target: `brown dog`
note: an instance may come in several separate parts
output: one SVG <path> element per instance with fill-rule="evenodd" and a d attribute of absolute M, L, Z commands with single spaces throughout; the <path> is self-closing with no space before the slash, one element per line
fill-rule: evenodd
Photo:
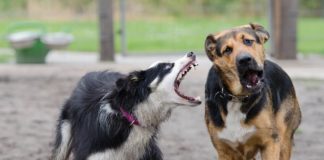
<path fill-rule="evenodd" d="M 213 144 L 217 151 L 220 160 L 242 160 L 253 159 L 259 150 L 263 160 L 286 160 L 290 159 L 294 133 L 301 121 L 301 113 L 292 82 L 288 75 L 277 65 L 271 61 L 265 60 L 264 43 L 269 39 L 269 34 L 262 26 L 255 24 L 252 24 L 238 27 L 207 36 L 205 43 L 205 48 L 208 58 L 214 63 L 209 72 L 205 88 L 206 107 L 205 108 L 205 121 Z"/>

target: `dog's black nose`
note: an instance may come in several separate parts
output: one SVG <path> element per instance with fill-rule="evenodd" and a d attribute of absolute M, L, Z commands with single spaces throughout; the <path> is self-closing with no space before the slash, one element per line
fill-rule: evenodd
<path fill-rule="evenodd" d="M 250 54 L 246 53 L 241 53 L 239 56 L 238 54 L 237 61 L 239 64 L 240 65 L 249 65 L 247 64 L 251 63 L 252 59 L 252 56 Z"/>
<path fill-rule="evenodd" d="M 187 57 L 191 57 L 195 55 L 193 52 L 189 52 L 188 54 L 187 52 Z"/>

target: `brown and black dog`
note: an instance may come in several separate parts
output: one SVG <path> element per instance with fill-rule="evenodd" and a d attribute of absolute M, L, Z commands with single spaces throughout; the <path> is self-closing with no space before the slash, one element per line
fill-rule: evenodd
<path fill-rule="evenodd" d="M 205 107 L 205 120 L 212 142 L 218 153 L 219 160 L 243 160 L 254 159 L 259 150 L 263 160 L 286 160 L 290 159 L 294 133 L 301 121 L 301 113 L 292 82 L 288 75 L 276 64 L 265 59 L 264 43 L 269 39 L 269 33 L 260 25 L 254 24 L 250 24 L 226 30 L 217 34 L 211 34 L 207 36 L 205 43 L 205 48 L 208 58 L 214 63 L 209 71 L 205 89 L 206 106 Z"/>

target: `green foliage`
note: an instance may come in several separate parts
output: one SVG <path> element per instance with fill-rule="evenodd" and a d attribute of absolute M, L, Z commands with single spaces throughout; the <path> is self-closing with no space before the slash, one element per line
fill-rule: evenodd
<path fill-rule="evenodd" d="M 1 0 L 0 3 L 0 9 L 3 13 L 3 11 L 7 11 L 19 9 L 26 9 L 27 7 L 27 1 L 25 0 Z"/>
<path fill-rule="evenodd" d="M 310 9 L 317 9 L 321 7 L 321 1 L 323 0 L 301 0 L 300 2 L 302 7 Z"/>
<path fill-rule="evenodd" d="M 164 12 L 173 16 L 177 16 L 177 17 L 181 16 L 185 17 L 189 15 L 192 16 L 192 15 L 199 16 L 210 15 L 214 16 L 227 14 L 228 15 L 249 16 L 254 15 L 255 11 L 264 8 L 264 4 L 266 4 L 268 0 L 243 0 L 239 1 L 231 0 L 176 0 L 178 1 L 172 0 L 139 0 L 141 4 L 145 5 L 145 8 L 153 8 L 155 13 L 158 12 Z M 262 12 L 260 16 L 265 16 L 266 12 Z M 255 4 L 262 4 L 260 5 L 253 5 Z M 241 14 L 243 10 L 243 15 Z"/>
<path fill-rule="evenodd" d="M 324 1 L 322 0 L 300 0 L 300 15 L 303 16 L 320 17 L 324 17 Z"/>
<path fill-rule="evenodd" d="M 80 13 L 84 12 L 84 11 L 88 5 L 92 3 L 94 1 L 92 0 L 59 0 L 62 5 L 63 6 L 65 7 L 74 9 L 76 12 Z"/>
<path fill-rule="evenodd" d="M 232 5 L 235 1 L 233 0 L 203 0 L 202 3 L 203 11 L 205 14 L 222 13 L 226 13 L 229 9 L 228 7 Z"/>

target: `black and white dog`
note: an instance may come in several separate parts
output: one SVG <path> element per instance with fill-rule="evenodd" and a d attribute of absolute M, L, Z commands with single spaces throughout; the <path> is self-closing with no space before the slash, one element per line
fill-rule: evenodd
<path fill-rule="evenodd" d="M 169 117 L 172 109 L 177 106 L 182 105 L 198 106 L 201 103 L 200 98 L 187 96 L 179 91 L 179 87 L 182 80 L 188 71 L 197 65 L 195 54 L 191 52 L 172 63 L 155 63 L 146 70 L 132 72 L 127 75 L 115 72 L 104 71 L 102 72 L 92 72 L 85 75 L 80 81 L 70 97 L 65 104 L 60 115 L 55 145 L 52 158 L 55 160 L 64 160 L 69 159 L 70 155 L 76 160 L 162 160 L 162 153 L 156 144 L 156 137 L 160 124 Z"/>

